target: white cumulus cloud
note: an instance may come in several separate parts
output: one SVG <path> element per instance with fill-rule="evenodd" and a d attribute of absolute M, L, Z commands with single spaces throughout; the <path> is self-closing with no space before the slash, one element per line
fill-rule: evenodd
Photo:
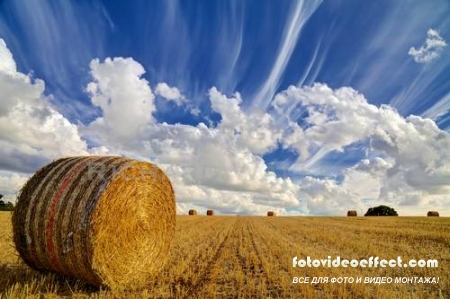
<path fill-rule="evenodd" d="M 170 101 L 173 101 L 179 106 L 184 102 L 185 98 L 181 93 L 177 87 L 170 87 L 167 83 L 163 82 L 159 83 L 158 83 L 155 89 L 155 94 L 160 96 Z"/>
<path fill-rule="evenodd" d="M 51 105 L 51 98 L 44 95 L 45 83 L 41 80 L 33 80 L 28 76 L 17 71 L 12 55 L 5 43 L 1 39 L 0 44 L 0 60 L 2 64 L 0 70 L 0 168 L 25 172 L 33 171 L 45 161 L 62 156 L 73 155 L 83 155 L 88 154 L 86 143 L 81 138 L 78 132 L 78 127 L 70 122 Z"/>
<path fill-rule="evenodd" d="M 450 148 L 450 134 L 439 129 L 433 121 L 416 116 L 401 117 L 393 108 L 383 105 L 379 107 L 369 104 L 363 95 L 348 87 L 334 90 L 323 84 L 315 84 L 311 87 L 290 87 L 275 98 L 273 105 L 279 115 L 285 115 L 291 123 L 282 140 L 284 146 L 299 153 L 299 158 L 291 167 L 292 171 L 314 174 L 327 166 L 326 156 L 333 153 L 345 152 L 347 147 L 360 142 L 367 142 L 366 154 L 367 158 L 363 159 L 352 168 L 341 167 L 342 182 L 335 187 L 342 190 L 351 199 L 367 200 L 371 202 L 386 202 L 405 205 L 409 202 L 424 206 L 430 204 L 432 196 L 439 206 L 448 207 L 444 198 L 450 194 L 450 154 L 447 149 Z M 298 115 L 304 115 L 302 127 L 294 122 Z M 328 184 L 326 179 L 320 179 L 315 184 Z M 301 192 L 308 192 L 306 188 L 300 183 Z M 336 175 L 340 173 L 328 173 L 328 175 Z M 330 196 L 330 203 L 335 200 Z M 420 194 L 421 201 L 416 200 Z M 322 192 L 321 197 L 326 196 Z"/>
<path fill-rule="evenodd" d="M 408 54 L 413 57 L 414 61 L 418 63 L 428 63 L 437 58 L 441 55 L 443 48 L 447 46 L 446 42 L 439 34 L 436 30 L 429 29 L 427 33 L 427 37 L 424 45 L 420 46 L 419 48 L 411 47 L 409 50 Z"/>
<path fill-rule="evenodd" d="M 12 54 L 7 47 L 7 46 L 4 40 L 0 38 L 0 72 L 5 73 L 13 74 L 15 73 L 17 69 L 16 64 L 13 58 Z"/>
<path fill-rule="evenodd" d="M 0 41 L 0 168 L 0 192 L 12 198 L 19 187 L 34 170 L 54 158 L 71 155 L 100 154 L 119 154 L 154 162 L 163 168 L 171 179 L 177 195 L 178 212 L 183 213 L 192 207 L 203 213 L 208 207 L 223 213 L 264 214 L 269 209 L 281 214 L 304 213 L 322 215 L 344 215 L 346 210 L 355 209 L 362 213 L 369 206 L 376 204 L 391 204 L 409 213 L 435 208 L 445 213 L 450 211 L 448 202 L 450 174 L 450 134 L 439 129 L 433 121 L 416 116 L 404 117 L 388 105 L 376 106 L 369 103 L 362 94 L 349 87 L 333 89 L 322 83 L 300 88 L 292 86 L 276 95 L 267 111 L 249 111 L 242 106 L 243 100 L 238 92 L 228 96 L 212 86 L 208 92 L 208 100 L 212 110 L 221 116 L 216 124 L 197 123 L 197 125 L 158 123 L 152 114 L 156 111 L 155 94 L 170 100 L 185 99 L 177 88 L 160 82 L 153 91 L 143 76 L 145 70 L 142 65 L 131 58 L 93 59 L 90 64 L 92 80 L 87 86 L 92 105 L 100 111 L 99 115 L 87 125 L 73 124 L 51 105 L 51 96 L 44 96 L 45 83 L 18 72 L 12 55 L 4 43 Z M 279 148 L 298 154 L 298 159 L 286 167 L 286 161 L 281 161 L 288 175 L 281 176 L 269 168 L 263 156 Z M 347 155 L 357 144 L 365 157 L 353 157 L 353 163 L 341 166 L 327 158 L 331 155 Z M 88 148 L 86 139 L 97 146 Z"/>
<path fill-rule="evenodd" d="M 28 175 L 23 175 L 16 173 L 10 172 L 0 171 L 0 194 L 5 197 L 1 200 L 12 202 L 14 203 L 16 198 L 16 194 L 21 188 L 28 178 Z"/>
<path fill-rule="evenodd" d="M 114 141 L 116 145 L 123 143 L 131 143 L 133 139 L 142 137 L 146 125 L 154 121 L 152 114 L 155 110 L 154 103 L 154 95 L 147 81 L 141 77 L 145 72 L 144 68 L 138 63 L 130 58 L 107 58 L 103 63 L 96 59 L 92 60 L 90 65 L 91 69 L 91 74 L 94 81 L 88 84 L 87 90 L 91 95 L 92 104 L 101 108 L 102 116 L 98 118 L 90 124 L 90 131 L 100 144 L 108 144 Z"/>
<path fill-rule="evenodd" d="M 209 99 L 213 110 L 223 118 L 215 128 L 201 123 L 196 126 L 189 125 L 160 123 L 155 122 L 151 115 L 154 110 L 154 95 L 147 81 L 142 79 L 143 67 L 137 62 L 131 59 L 113 58 L 101 62 L 94 60 L 91 64 L 91 71 L 94 81 L 88 85 L 93 104 L 101 108 L 103 114 L 83 129 L 83 135 L 92 140 L 96 140 L 110 150 L 142 159 L 151 160 L 163 167 L 173 181 L 179 204 L 178 210 L 183 212 L 183 205 L 188 203 L 204 209 L 208 207 L 216 208 L 224 213 L 262 213 L 270 208 L 277 208 L 281 213 L 288 207 L 298 207 L 298 186 L 288 178 L 281 178 L 269 170 L 261 155 L 276 147 L 278 138 L 282 135 L 280 130 L 275 128 L 273 118 L 267 113 L 250 114 L 242 111 L 240 94 L 228 97 L 221 93 L 214 87 L 209 90 Z M 160 94 L 167 86 L 159 84 L 156 88 Z"/>
<path fill-rule="evenodd" d="M 53 107 L 50 96 L 44 96 L 45 85 L 43 81 L 38 79 L 33 79 L 29 76 L 17 71 L 16 64 L 12 54 L 7 47 L 4 41 L 0 39 L 0 180 L 0 194 L 4 195 L 6 200 L 14 202 L 16 194 L 30 175 L 39 168 L 53 159 L 70 156 L 106 153 L 104 147 L 93 148 L 89 149 L 85 141 L 81 138 L 78 126 L 73 124 Z"/>

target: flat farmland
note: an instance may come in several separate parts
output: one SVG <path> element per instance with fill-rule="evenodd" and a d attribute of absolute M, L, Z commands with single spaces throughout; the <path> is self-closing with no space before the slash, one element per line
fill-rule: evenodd
<path fill-rule="evenodd" d="M 165 267 L 155 281 L 149 282 L 148 288 L 136 291 L 112 291 L 93 288 L 77 280 L 66 279 L 58 275 L 35 272 L 21 263 L 14 248 L 9 213 L 4 212 L 0 214 L 0 298 L 57 298 L 61 297 L 84 298 L 450 298 L 450 219 L 442 217 L 256 217 L 242 216 L 177 216 L 177 229 Z M 412 259 L 437 259 L 439 264 L 438 268 L 364 268 L 292 267 L 292 258 L 305 259 L 308 255 L 313 259 L 333 259 L 338 256 L 342 259 L 366 259 L 377 256 L 381 259 L 395 259 L 399 256 L 405 261 Z M 365 277 L 432 277 L 439 278 L 439 283 L 388 283 L 384 284 L 364 283 Z M 323 277 L 334 278 L 345 277 L 362 278 L 362 283 L 322 283 L 292 284 L 294 277 L 304 278 Z"/>

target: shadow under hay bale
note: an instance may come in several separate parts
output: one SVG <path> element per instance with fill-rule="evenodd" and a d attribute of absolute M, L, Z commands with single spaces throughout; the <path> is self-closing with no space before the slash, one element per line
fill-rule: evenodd
<path fill-rule="evenodd" d="M 24 294 L 27 293 L 26 298 L 36 298 L 47 297 L 41 294 L 48 293 L 50 290 L 56 295 L 64 298 L 69 297 L 75 293 L 82 292 L 89 295 L 99 291 L 99 288 L 86 283 L 80 280 L 73 278 L 68 278 L 60 274 L 51 272 L 42 272 L 36 271 L 23 264 L 15 265 L 0 264 L 0 287 L 0 298 L 25 298 Z"/>
<path fill-rule="evenodd" d="M 192 216 L 195 215 L 197 215 L 197 210 L 189 210 L 188 214 Z"/>
<path fill-rule="evenodd" d="M 430 217 L 439 217 L 439 213 L 436 211 L 428 211 L 427 216 Z"/>
<path fill-rule="evenodd" d="M 353 210 L 349 210 L 347 213 L 347 216 L 350 217 L 356 217 L 357 215 L 357 211 Z"/>
<path fill-rule="evenodd" d="M 171 182 L 159 168 L 152 164 L 121 157 L 111 157 L 93 156 L 64 158 L 53 162 L 37 171 L 28 181 L 21 191 L 12 219 L 15 246 L 23 260 L 34 269 L 59 273 L 69 277 L 77 278 L 96 286 L 125 289 L 145 287 L 164 265 L 175 229 L 175 198 Z"/>
<path fill-rule="evenodd" d="M 207 211 L 206 215 L 209 216 L 213 216 L 214 214 L 214 210 L 207 210 Z"/>
<path fill-rule="evenodd" d="M 267 216 L 276 216 L 276 213 L 273 211 L 268 211 L 267 214 Z"/>

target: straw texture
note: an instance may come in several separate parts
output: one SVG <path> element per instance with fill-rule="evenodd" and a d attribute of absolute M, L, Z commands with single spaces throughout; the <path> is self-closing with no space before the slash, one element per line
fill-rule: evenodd
<path fill-rule="evenodd" d="M 350 210 L 347 212 L 347 216 L 349 217 L 353 217 L 357 216 L 357 211 L 355 210 Z"/>
<path fill-rule="evenodd" d="M 192 216 L 195 215 L 197 215 L 197 210 L 191 210 L 193 209 L 189 210 L 188 214 Z"/>
<path fill-rule="evenodd" d="M 439 213 L 436 211 L 429 211 L 427 214 L 428 217 L 439 217 Z"/>
<path fill-rule="evenodd" d="M 35 269 L 55 272 L 80 279 L 97 286 L 103 285 L 112 288 L 130 289 L 146 286 L 163 265 L 175 230 L 175 198 L 171 182 L 160 169 L 153 164 L 120 157 L 100 157 L 76 157 L 64 158 L 53 162 L 39 170 L 30 178 L 21 191 L 12 219 L 15 245 L 20 255 L 27 264 Z"/>

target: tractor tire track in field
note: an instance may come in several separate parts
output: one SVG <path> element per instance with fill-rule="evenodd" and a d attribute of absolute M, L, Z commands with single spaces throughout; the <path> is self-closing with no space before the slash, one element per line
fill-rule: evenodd
<path fill-rule="evenodd" d="M 17 254 L 8 232 L 12 230 L 9 214 L 0 214 L 0 227 L 7 233 L 0 236 L 0 256 L 5 268 L 17 273 L 10 279 L 0 279 L 0 298 L 58 298 L 62 297 L 85 298 L 202 298 L 228 299 L 249 298 L 332 299 L 369 298 L 419 298 L 423 299 L 440 298 L 450 298 L 450 271 L 448 255 L 448 248 L 450 237 L 450 218 L 430 219 L 423 217 L 399 217 L 395 219 L 356 219 L 321 217 L 291 217 L 177 216 L 177 228 L 165 266 L 161 273 L 150 281 L 148 288 L 135 290 L 94 290 L 77 281 L 55 278 L 53 274 L 28 275 L 17 271 Z M 304 259 L 308 256 L 319 259 L 338 255 L 342 258 L 352 257 L 358 259 L 376 256 L 387 258 L 404 255 L 404 260 L 408 258 L 435 258 L 441 261 L 436 269 L 415 268 L 383 269 L 379 268 L 351 269 L 320 267 L 292 267 L 292 258 Z M 438 284 L 409 283 L 405 284 L 337 283 L 311 283 L 313 277 L 346 277 L 441 277 Z M 310 277 L 310 283 L 298 284 L 292 283 L 292 277 Z"/>
<path fill-rule="evenodd" d="M 223 253 L 224 259 L 220 260 L 216 266 L 215 270 L 219 270 L 218 273 L 225 273 L 215 278 L 216 290 L 216 294 L 220 298 L 249 298 L 248 293 L 244 294 L 245 289 L 250 283 L 248 275 L 249 268 L 248 261 L 245 254 L 247 247 L 246 236 L 244 235 L 243 224 L 242 220 L 237 220 L 232 230 L 233 232 L 228 245 Z M 253 290 L 249 292 L 252 293 Z"/>
<path fill-rule="evenodd" d="M 267 281 L 267 295 L 270 298 L 285 298 L 285 291 L 282 286 L 280 279 L 280 271 L 266 270 L 264 264 L 263 256 L 270 256 L 271 252 L 267 237 L 257 232 L 254 225 L 253 221 L 249 224 L 248 229 L 252 245 L 257 257 L 259 261 L 259 266 Z M 278 261 L 278 263 L 273 263 L 269 266 L 280 269 L 281 261 Z M 266 260 L 266 264 L 270 263 Z M 275 274 L 271 274 L 274 272 Z"/>
<path fill-rule="evenodd" d="M 205 286 L 209 285 L 213 279 L 212 276 L 213 270 L 218 261 L 223 253 L 227 243 L 229 240 L 230 236 L 234 230 L 233 228 L 237 225 L 235 223 L 229 227 L 227 232 L 223 239 L 219 244 L 216 251 L 212 257 L 206 263 L 206 265 L 196 281 L 193 284 L 190 280 L 187 285 L 188 289 L 185 298 L 201 298 L 202 291 L 204 290 Z M 181 282 L 174 282 L 176 288 L 176 284 Z"/>
<path fill-rule="evenodd" d="M 253 233 L 250 229 L 252 222 L 248 221 L 242 221 L 239 230 L 238 242 L 234 246 L 234 254 L 238 262 L 243 275 L 244 276 L 245 286 L 252 286 L 253 289 L 250 293 L 254 295 L 259 293 L 257 292 L 267 292 L 270 283 L 268 279 L 267 273 L 264 268 L 260 253 L 255 242 Z M 249 294 L 247 290 L 244 294 L 243 298 L 248 298 Z"/>
<path fill-rule="evenodd" d="M 253 251 L 254 251 L 258 259 L 257 264 L 253 270 L 254 270 L 258 271 L 260 275 L 264 277 L 264 279 L 268 281 L 269 279 L 266 270 L 265 270 L 263 265 L 263 261 L 261 257 L 261 253 L 256 244 L 255 239 L 255 231 L 253 226 L 253 222 L 249 222 L 247 226 L 247 231 L 249 236 Z"/>
<path fill-rule="evenodd" d="M 206 263 L 206 267 L 202 267 L 203 272 L 193 285 L 187 286 L 185 298 L 207 298 L 211 296 L 213 291 L 216 298 L 262 298 L 282 298 L 282 289 L 278 284 L 274 288 L 274 281 L 269 280 L 268 274 L 264 266 L 264 262 L 262 256 L 264 254 L 259 247 L 255 232 L 253 228 L 253 221 L 243 218 L 237 220 L 229 229 L 212 258 Z"/>
<path fill-rule="evenodd" d="M 292 231 L 285 231 L 281 223 L 279 227 L 268 221 L 267 227 L 274 232 L 268 235 L 276 235 L 277 239 L 262 238 L 267 247 L 269 243 L 272 248 L 278 247 L 282 249 L 282 245 L 290 244 L 291 240 L 288 236 L 294 235 Z M 303 269 L 307 272 L 305 273 L 300 273 L 292 275 L 288 265 L 287 267 L 285 261 L 281 260 L 279 256 L 274 256 L 277 261 L 276 264 L 279 265 L 277 273 L 282 273 L 288 275 L 292 279 L 293 276 L 311 277 L 314 276 L 307 267 Z M 324 297 L 331 292 L 327 289 L 328 285 L 321 283 L 311 284 L 310 285 L 314 290 L 315 294 L 315 298 L 326 298 Z M 314 244 L 315 249 L 321 251 L 317 248 L 327 248 L 324 244 L 320 244 L 316 239 L 309 237 L 309 234 L 305 234 L 302 242 L 306 245 Z M 352 288 L 352 285 L 341 285 L 341 287 L 346 289 L 346 294 L 352 298 L 361 298 L 361 294 Z M 296 253 L 304 256 L 311 255 L 310 251 L 305 251 L 302 247 L 302 251 Z M 291 285 L 293 293 L 298 293 L 295 289 L 295 285 Z M 342 276 L 338 272 L 334 275 L 330 272 L 330 276 Z M 339 298 L 337 294 L 335 298 Z M 329 270 L 333 272 L 333 269 Z M 301 295 L 299 298 L 303 298 Z M 336 290 L 331 290 L 332 292 Z"/>
<path fill-rule="evenodd" d="M 270 236 L 276 236 L 276 238 L 262 238 L 262 239 L 266 247 L 275 249 L 277 247 L 283 251 L 284 246 L 295 246 L 296 242 L 292 240 L 292 236 L 296 236 L 295 231 L 287 230 L 285 228 L 282 224 L 275 225 L 272 221 L 264 223 L 266 228 L 273 232 L 268 234 Z M 301 277 L 310 277 L 314 276 L 309 268 L 304 268 L 305 272 L 292 273 L 287 265 L 287 261 L 280 258 L 280 256 L 274 256 L 275 262 L 274 264 L 278 265 L 278 270 L 275 272 L 281 275 L 287 275 L 291 281 L 294 276 Z M 324 298 L 327 293 L 326 285 L 322 283 L 308 285 L 314 290 L 315 298 Z M 320 248 L 325 248 L 325 245 L 311 238 L 309 234 L 302 234 L 302 244 L 314 244 L 315 249 L 320 251 Z M 292 298 L 306 298 L 298 292 L 296 284 L 291 284 L 291 294 L 297 294 L 295 295 L 288 295 Z M 303 245 L 301 251 L 295 253 L 295 255 L 299 254 L 299 257 L 310 255 L 311 252 L 304 251 Z M 265 226 L 259 226 L 259 230 Z M 263 232 L 259 232 L 261 237 Z"/>
<path fill-rule="evenodd" d="M 251 228 L 253 224 L 249 219 L 242 217 L 234 225 L 229 239 L 222 253 L 222 257 L 218 259 L 217 263 L 213 271 L 216 273 L 223 273 L 223 275 L 219 275 L 214 279 L 215 287 L 215 296 L 218 298 L 278 298 L 282 297 L 278 293 L 271 290 L 271 283 L 264 265 L 261 251 L 258 246 L 254 232 Z"/>

